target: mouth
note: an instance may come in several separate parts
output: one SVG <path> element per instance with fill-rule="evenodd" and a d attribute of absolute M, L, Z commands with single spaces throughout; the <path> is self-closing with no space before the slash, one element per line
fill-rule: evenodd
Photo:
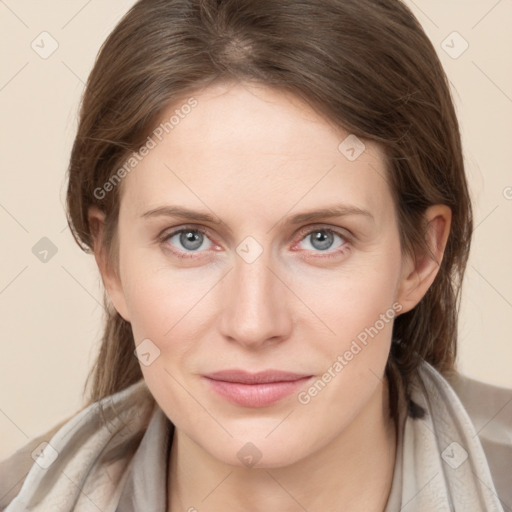
<path fill-rule="evenodd" d="M 209 383 L 209 388 L 228 401 L 240 406 L 253 408 L 264 407 L 274 404 L 300 389 L 314 375 L 309 375 L 273 370 L 268 370 L 256 373 L 250 373 L 240 370 L 227 370 L 202 376 Z"/>

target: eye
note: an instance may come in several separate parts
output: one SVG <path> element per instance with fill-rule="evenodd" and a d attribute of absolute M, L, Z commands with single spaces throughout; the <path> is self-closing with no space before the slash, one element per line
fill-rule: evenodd
<path fill-rule="evenodd" d="M 308 250 L 312 250 L 315 252 L 327 252 L 331 254 L 334 252 L 339 253 L 344 251 L 347 245 L 348 237 L 341 233 L 329 228 L 316 228 L 314 229 L 310 229 L 301 235 L 302 237 L 298 245 L 304 244 L 303 245 L 302 249 Z M 342 249 L 337 252 L 336 249 Z"/>
<path fill-rule="evenodd" d="M 200 252 L 211 249 L 213 245 L 211 241 L 208 237 L 205 231 L 197 228 L 183 228 L 163 236 L 163 240 L 166 244 L 171 245 L 179 253 L 196 252 Z"/>
<path fill-rule="evenodd" d="M 208 236 L 206 231 L 200 228 L 194 227 L 183 227 L 170 233 L 164 234 L 161 238 L 162 243 L 179 257 L 183 258 L 192 257 L 209 250 L 218 250 L 218 248 L 211 240 Z M 348 248 L 348 236 L 331 228 L 318 227 L 318 228 L 304 230 L 300 235 L 300 240 L 295 246 L 299 246 L 300 249 L 317 253 L 325 253 L 325 257 L 333 257 L 345 252 Z"/>

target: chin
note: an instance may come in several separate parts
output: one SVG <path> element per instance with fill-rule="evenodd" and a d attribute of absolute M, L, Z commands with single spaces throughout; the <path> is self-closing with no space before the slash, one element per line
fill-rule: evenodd
<path fill-rule="evenodd" d="M 285 467 L 293 464 L 309 455 L 309 452 L 304 450 L 305 447 L 303 442 L 293 442 L 283 443 L 282 439 L 276 437 L 275 440 L 259 440 L 241 442 L 239 437 L 232 439 L 230 443 L 217 443 L 213 446 L 203 445 L 204 449 L 208 450 L 212 457 L 223 463 L 240 468 L 268 469 Z"/>

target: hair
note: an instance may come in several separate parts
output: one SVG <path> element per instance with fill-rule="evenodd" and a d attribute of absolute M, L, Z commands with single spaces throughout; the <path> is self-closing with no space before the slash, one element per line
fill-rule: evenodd
<path fill-rule="evenodd" d="M 447 78 L 435 50 L 413 13 L 400 0 L 140 0 L 128 11 L 103 44 L 87 82 L 80 108 L 78 131 L 72 149 L 68 171 L 67 218 L 75 240 L 86 253 L 94 249 L 95 237 L 88 220 L 88 208 L 95 206 L 105 213 L 105 236 L 100 241 L 115 268 L 117 264 L 117 227 L 122 187 L 115 187 L 107 194 L 95 194 L 142 144 L 160 121 L 164 110 L 184 97 L 220 81 L 256 83 L 290 92 L 308 102 L 326 119 L 360 138 L 378 143 L 386 151 L 387 179 L 394 200 L 403 254 L 427 254 L 424 211 L 433 204 L 446 204 L 452 211 L 451 230 L 436 279 L 415 308 L 394 318 L 393 340 L 385 371 L 389 381 L 390 413 L 396 421 L 399 404 L 408 399 L 413 377 L 423 359 L 445 375 L 455 371 L 457 324 L 461 287 L 470 247 L 472 228 L 472 211 L 464 169 L 459 128 Z M 114 309 L 105 292 L 105 327 L 96 363 L 91 369 L 84 390 L 90 385 L 86 403 L 94 403 L 143 379 L 130 326 Z M 409 400 L 409 415 L 421 415 Z"/>

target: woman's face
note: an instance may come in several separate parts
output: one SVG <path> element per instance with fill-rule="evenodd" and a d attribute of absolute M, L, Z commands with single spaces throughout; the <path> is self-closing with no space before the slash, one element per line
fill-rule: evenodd
<path fill-rule="evenodd" d="M 365 142 L 365 147 L 347 132 L 335 128 L 295 96 L 260 86 L 216 84 L 193 98 L 171 107 L 162 118 L 163 124 L 174 115 L 160 139 L 153 134 L 144 157 L 124 179 L 119 221 L 119 280 L 107 285 L 117 310 L 131 323 L 144 377 L 158 404 L 181 432 L 216 459 L 235 465 L 257 463 L 261 467 L 284 466 L 309 456 L 340 436 L 382 393 L 384 370 L 390 347 L 393 315 L 401 311 L 401 285 L 405 277 L 393 200 L 387 184 L 384 155 L 376 144 Z M 291 372 L 305 378 L 282 384 L 235 384 L 205 377 L 224 370 L 241 370 L 252 374 L 268 370 Z"/>

